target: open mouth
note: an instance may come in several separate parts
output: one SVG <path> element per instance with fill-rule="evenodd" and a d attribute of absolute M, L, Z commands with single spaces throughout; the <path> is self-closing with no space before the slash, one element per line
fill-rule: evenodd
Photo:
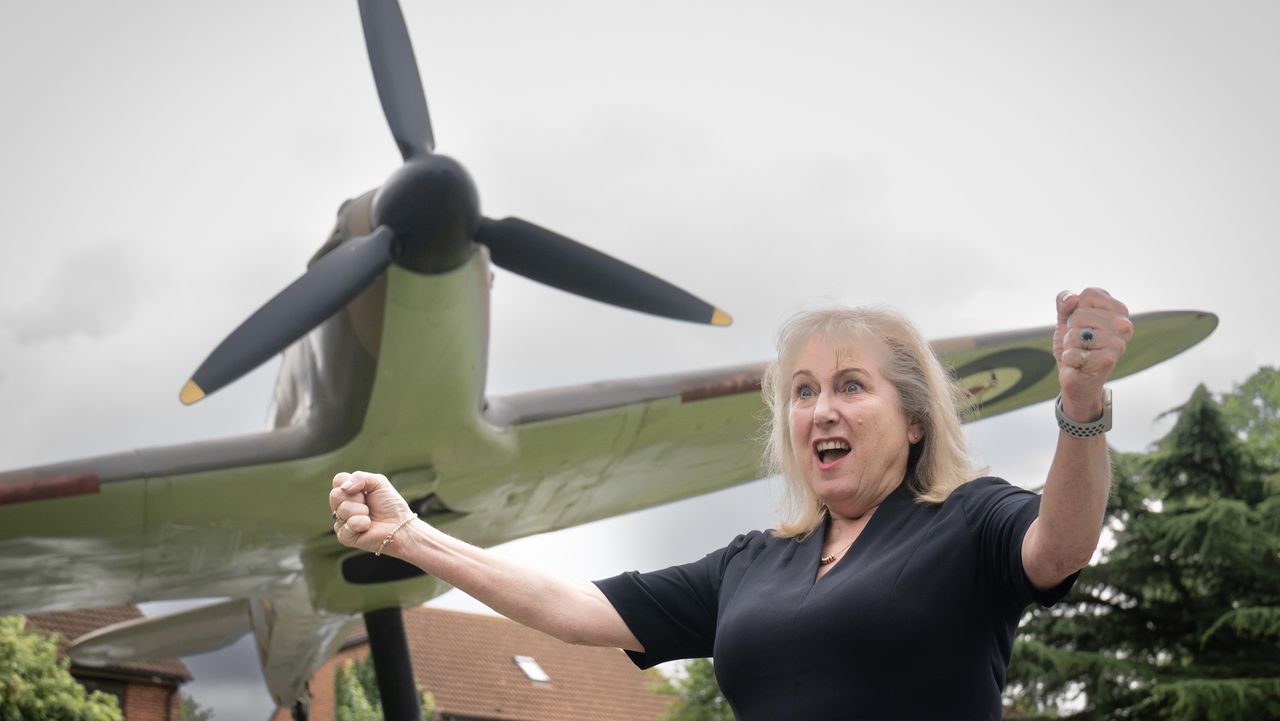
<path fill-rule="evenodd" d="M 815 444 L 815 451 L 820 464 L 824 466 L 833 464 L 849 454 L 850 450 L 850 444 L 846 441 L 837 439 L 821 441 Z"/>

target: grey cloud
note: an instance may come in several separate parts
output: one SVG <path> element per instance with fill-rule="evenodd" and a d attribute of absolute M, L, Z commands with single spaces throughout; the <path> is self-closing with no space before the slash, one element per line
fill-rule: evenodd
<path fill-rule="evenodd" d="M 140 299 L 145 296 L 144 277 L 126 260 L 131 254 L 121 253 L 113 244 L 103 243 L 65 257 L 40 284 L 39 289 L 22 303 L 0 311 L 0 327 L 6 329 L 19 344 L 31 344 L 64 339 L 77 335 L 98 339 L 108 336 L 131 316 Z"/>

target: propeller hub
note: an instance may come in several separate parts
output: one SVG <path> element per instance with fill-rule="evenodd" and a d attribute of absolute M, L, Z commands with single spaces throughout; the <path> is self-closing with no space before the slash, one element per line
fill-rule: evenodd
<path fill-rule="evenodd" d="M 436 274 L 453 270 L 467 261 L 472 253 L 472 245 L 480 220 L 478 195 L 475 185 L 463 166 L 446 155 L 429 155 L 410 159 L 395 172 L 375 195 L 372 211 L 374 226 L 387 225 L 394 231 L 397 241 L 396 264 L 415 272 Z"/>

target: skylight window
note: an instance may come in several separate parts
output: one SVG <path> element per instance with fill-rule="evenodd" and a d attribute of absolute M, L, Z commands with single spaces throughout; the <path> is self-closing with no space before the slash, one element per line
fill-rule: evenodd
<path fill-rule="evenodd" d="M 529 656 L 514 656 L 514 661 L 530 680 L 542 683 L 549 683 L 551 680 L 549 676 L 533 658 Z"/>

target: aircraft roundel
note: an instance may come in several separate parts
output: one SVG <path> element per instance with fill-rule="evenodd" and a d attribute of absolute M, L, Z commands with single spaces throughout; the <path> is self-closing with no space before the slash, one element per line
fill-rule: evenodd
<path fill-rule="evenodd" d="M 1034 386 L 1056 367 L 1051 354 L 1041 349 L 1016 348 L 998 352 L 971 362 L 956 370 L 957 385 L 968 394 L 972 405 L 989 405 L 1002 398 Z"/>

